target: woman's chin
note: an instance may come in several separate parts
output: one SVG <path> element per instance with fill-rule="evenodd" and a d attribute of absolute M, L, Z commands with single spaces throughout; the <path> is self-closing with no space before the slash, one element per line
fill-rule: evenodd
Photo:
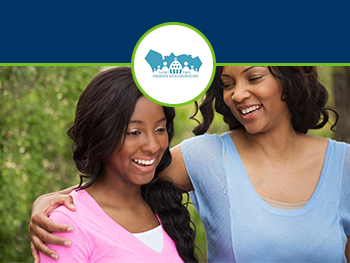
<path fill-rule="evenodd" d="M 261 133 L 265 132 L 263 131 L 265 130 L 261 127 L 256 126 L 258 125 L 246 125 L 245 128 L 246 132 L 251 135 L 255 135 Z"/>

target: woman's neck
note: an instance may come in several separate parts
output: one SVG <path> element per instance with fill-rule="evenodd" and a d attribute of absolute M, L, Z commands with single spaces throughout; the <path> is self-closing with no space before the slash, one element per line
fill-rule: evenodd
<path fill-rule="evenodd" d="M 97 203 L 106 214 L 113 220 L 128 231 L 132 233 L 138 233 L 147 231 L 158 226 L 159 222 L 154 212 L 143 197 L 141 191 L 141 186 L 127 184 L 123 184 L 114 179 L 110 180 L 101 175 L 90 188 L 86 189 L 88 193 Z"/>
<path fill-rule="evenodd" d="M 136 185 L 132 185 L 128 183 L 124 183 L 116 179 L 111 176 L 104 175 L 100 175 L 96 180 L 93 185 L 85 190 L 102 206 L 115 206 L 121 209 L 127 209 L 134 205 L 131 204 L 141 204 L 145 202 L 143 196 L 142 198 L 141 186 Z"/>
<path fill-rule="evenodd" d="M 259 133 L 255 134 L 251 134 L 247 133 L 244 129 L 242 129 L 245 142 L 246 146 L 247 146 L 254 151 L 262 151 L 267 157 L 271 157 L 282 158 L 286 156 L 290 155 L 296 151 L 296 150 L 300 150 L 302 134 L 296 132 L 291 125 L 281 125 L 277 128 L 272 131 Z"/>

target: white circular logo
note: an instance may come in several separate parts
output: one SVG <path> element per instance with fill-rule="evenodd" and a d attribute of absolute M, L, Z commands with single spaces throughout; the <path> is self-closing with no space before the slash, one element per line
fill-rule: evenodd
<path fill-rule="evenodd" d="M 215 71 L 215 56 L 212 48 L 209 42 L 201 32 L 194 28 L 185 24 L 179 23 L 166 23 L 154 27 L 144 34 L 138 42 L 134 50 L 132 58 L 132 69 L 134 78 L 137 85 L 145 96 L 157 103 L 166 106 L 179 106 L 187 104 L 199 98 L 209 87 L 214 77 Z"/>

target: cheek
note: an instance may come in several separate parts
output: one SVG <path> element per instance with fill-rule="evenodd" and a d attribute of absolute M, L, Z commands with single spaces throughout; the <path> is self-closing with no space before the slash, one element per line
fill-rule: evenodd
<path fill-rule="evenodd" d="M 168 148 L 169 144 L 168 138 L 168 134 L 167 133 L 164 137 L 163 135 L 159 142 L 161 148 L 163 152 Z"/>
<path fill-rule="evenodd" d="M 281 98 L 282 96 L 282 90 L 283 92 L 282 86 L 280 82 L 275 80 L 276 79 L 271 79 L 269 82 L 265 83 L 264 84 L 260 89 L 260 91 L 261 97 L 265 97 L 265 99 L 270 98 L 271 98 L 277 102 L 282 102 Z"/>
<path fill-rule="evenodd" d="M 166 133 L 166 134 L 161 135 L 157 138 L 157 142 L 159 145 L 161 154 L 162 156 L 167 148 L 168 148 L 169 144 L 168 134 Z"/>
<path fill-rule="evenodd" d="M 239 112 L 236 112 L 236 109 L 233 104 L 232 96 L 232 92 L 227 91 L 225 92 L 224 90 L 223 94 L 223 98 L 224 102 L 226 105 L 230 110 L 234 117 L 237 119 L 239 116 L 240 115 Z"/>
<path fill-rule="evenodd" d="M 232 103 L 231 94 L 228 92 L 223 91 L 223 99 L 225 104 L 226 104 L 229 108 Z"/>

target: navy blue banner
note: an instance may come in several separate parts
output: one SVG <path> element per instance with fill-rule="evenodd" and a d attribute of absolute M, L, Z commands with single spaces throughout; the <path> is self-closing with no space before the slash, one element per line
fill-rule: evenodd
<path fill-rule="evenodd" d="M 210 42 L 214 50 L 217 63 L 350 63 L 349 22 L 349 2 L 332 1 L 333 6 L 319 2 L 301 1 L 286 2 L 276 1 L 245 2 L 223 1 L 200 2 L 186 1 L 147 1 L 140 3 L 132 1 L 127 3 L 113 2 L 96 2 L 92 5 L 85 2 L 24 2 L 8 1 L 0 5 L 1 14 L 0 63 L 130 63 L 133 50 L 137 42 L 144 33 L 156 25 L 168 22 L 179 22 L 188 24 L 196 28 L 204 34 Z"/>

